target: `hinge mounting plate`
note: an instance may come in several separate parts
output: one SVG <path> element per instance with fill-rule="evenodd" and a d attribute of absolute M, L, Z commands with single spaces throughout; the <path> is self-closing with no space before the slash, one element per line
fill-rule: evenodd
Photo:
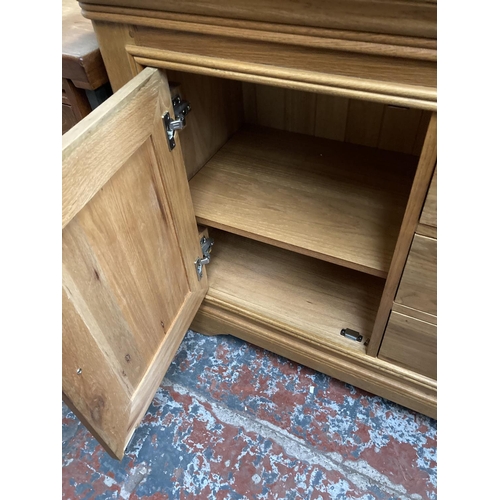
<path fill-rule="evenodd" d="M 170 152 L 176 147 L 175 135 L 176 130 L 182 130 L 186 125 L 185 117 L 191 110 L 189 101 L 181 100 L 180 96 L 175 96 L 172 101 L 174 112 L 174 118 L 171 117 L 169 111 L 165 112 L 162 118 L 164 125 Z"/>

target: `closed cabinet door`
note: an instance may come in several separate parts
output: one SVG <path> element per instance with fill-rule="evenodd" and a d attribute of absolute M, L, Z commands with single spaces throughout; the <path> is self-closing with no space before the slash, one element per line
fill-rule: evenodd
<path fill-rule="evenodd" d="M 162 119 L 164 113 L 172 110 L 171 97 L 165 76 L 158 70 L 147 68 L 63 136 L 62 201 L 62 310 L 62 354 L 63 358 L 62 387 L 64 400 L 113 457 L 121 459 L 128 443 L 146 411 L 170 363 L 206 292 L 207 286 L 206 276 L 199 277 L 194 263 L 200 255 L 200 243 L 179 141 L 173 151 L 169 150 Z"/>

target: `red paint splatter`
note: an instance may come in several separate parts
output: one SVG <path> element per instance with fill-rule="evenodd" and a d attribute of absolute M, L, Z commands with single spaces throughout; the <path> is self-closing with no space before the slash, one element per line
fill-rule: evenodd
<path fill-rule="evenodd" d="M 390 437 L 387 444 L 377 453 L 374 446 L 366 448 L 361 452 L 359 459 L 364 459 L 369 465 L 388 477 L 393 483 L 403 485 L 409 494 L 418 494 L 425 498 L 432 487 L 429 481 L 428 474 L 424 471 L 420 470 L 417 464 L 418 455 L 414 447 L 407 443 L 401 443 Z"/>
<path fill-rule="evenodd" d="M 354 433 L 355 435 L 359 437 L 360 441 L 364 444 L 368 444 L 371 442 L 371 438 L 370 433 L 371 427 L 361 422 L 357 422 L 357 429 Z"/>

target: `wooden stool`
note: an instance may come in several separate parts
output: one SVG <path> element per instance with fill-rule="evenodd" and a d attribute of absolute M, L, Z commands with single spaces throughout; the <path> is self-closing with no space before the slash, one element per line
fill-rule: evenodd
<path fill-rule="evenodd" d="M 108 78 L 91 21 L 82 16 L 80 6 L 76 0 L 63 0 L 62 5 L 62 130 L 63 134 L 112 94 Z"/>

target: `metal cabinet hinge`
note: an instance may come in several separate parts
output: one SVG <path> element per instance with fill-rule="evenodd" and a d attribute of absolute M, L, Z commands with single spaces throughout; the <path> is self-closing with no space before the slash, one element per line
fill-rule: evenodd
<path fill-rule="evenodd" d="M 202 258 L 198 257 L 194 264 L 195 264 L 197 275 L 200 281 L 203 276 L 203 266 L 210 263 L 211 256 L 211 252 L 214 242 L 213 238 L 206 238 L 204 235 L 200 241 L 201 250 L 203 256 Z"/>
<path fill-rule="evenodd" d="M 180 96 L 175 96 L 172 101 L 174 112 L 174 118 L 171 117 L 168 111 L 162 116 L 163 121 L 167 137 L 168 144 L 170 150 L 174 149 L 176 145 L 175 138 L 175 132 L 178 130 L 182 130 L 186 125 L 185 116 L 191 111 L 190 102 L 181 99 Z"/>
<path fill-rule="evenodd" d="M 351 340 L 358 341 L 356 342 L 361 342 L 363 338 L 363 336 L 359 334 L 360 333 L 356 331 L 348 328 L 343 328 L 340 332 L 341 335 Z"/>

